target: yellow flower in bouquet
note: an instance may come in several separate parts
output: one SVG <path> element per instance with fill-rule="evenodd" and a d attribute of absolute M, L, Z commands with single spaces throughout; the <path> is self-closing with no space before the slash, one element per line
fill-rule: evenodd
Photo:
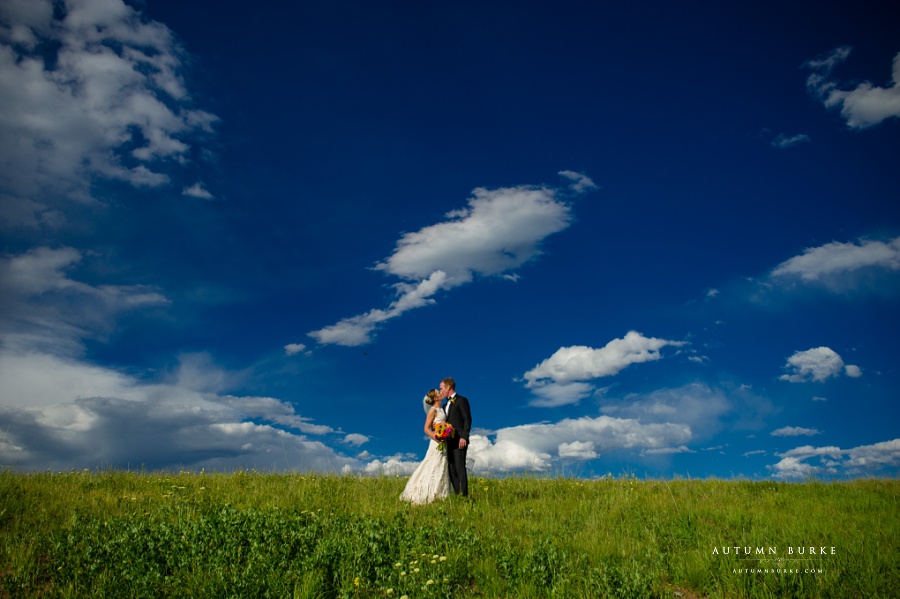
<path fill-rule="evenodd" d="M 435 436 L 438 441 L 438 451 L 445 451 L 444 441 L 449 438 L 453 437 L 455 433 L 453 426 L 446 422 L 441 422 L 434 425 Z"/>

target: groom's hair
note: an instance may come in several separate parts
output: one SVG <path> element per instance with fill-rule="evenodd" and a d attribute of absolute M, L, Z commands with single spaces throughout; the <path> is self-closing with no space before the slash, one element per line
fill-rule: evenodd
<path fill-rule="evenodd" d="M 442 381 L 446 386 L 452 390 L 455 390 L 455 383 L 454 379 L 447 377 L 449 378 L 446 378 Z"/>

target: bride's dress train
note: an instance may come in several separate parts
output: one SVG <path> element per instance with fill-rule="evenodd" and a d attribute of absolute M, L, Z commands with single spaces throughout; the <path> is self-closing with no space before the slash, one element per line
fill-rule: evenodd
<path fill-rule="evenodd" d="M 429 447 L 423 460 L 410 477 L 400 499 L 416 505 L 426 504 L 438 499 L 449 496 L 451 488 L 449 478 L 446 453 L 438 450 L 438 442 L 430 440 Z M 443 411 L 439 409 L 434 420 L 434 424 L 445 421 L 446 417 Z"/>

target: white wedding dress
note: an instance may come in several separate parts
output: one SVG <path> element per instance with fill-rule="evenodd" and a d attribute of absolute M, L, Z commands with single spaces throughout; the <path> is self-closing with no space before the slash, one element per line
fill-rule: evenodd
<path fill-rule="evenodd" d="M 400 499 L 416 505 L 423 505 L 438 499 L 447 497 L 450 493 L 450 485 L 446 453 L 438 450 L 438 443 L 430 439 L 429 447 L 423 460 L 410 477 Z M 433 424 L 446 421 L 446 416 L 443 410 L 439 408 L 436 413 Z"/>

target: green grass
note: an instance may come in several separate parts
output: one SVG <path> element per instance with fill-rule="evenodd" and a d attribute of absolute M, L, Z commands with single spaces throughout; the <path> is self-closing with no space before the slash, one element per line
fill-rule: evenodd
<path fill-rule="evenodd" d="M 900 480 L 794 483 L 708 480 L 640 481 L 633 478 L 590 480 L 526 477 L 471 480 L 471 499 L 453 498 L 424 507 L 412 507 L 397 500 L 406 479 L 277 474 L 133 473 L 114 471 L 25 474 L 0 471 L 0 597 L 398 597 L 624 597 L 773 597 L 871 598 L 893 596 L 899 587 Z M 809 546 L 828 547 L 828 555 L 809 555 Z M 756 548 L 775 548 L 776 554 L 755 555 Z M 788 547 L 804 548 L 804 555 L 788 554 Z"/>

